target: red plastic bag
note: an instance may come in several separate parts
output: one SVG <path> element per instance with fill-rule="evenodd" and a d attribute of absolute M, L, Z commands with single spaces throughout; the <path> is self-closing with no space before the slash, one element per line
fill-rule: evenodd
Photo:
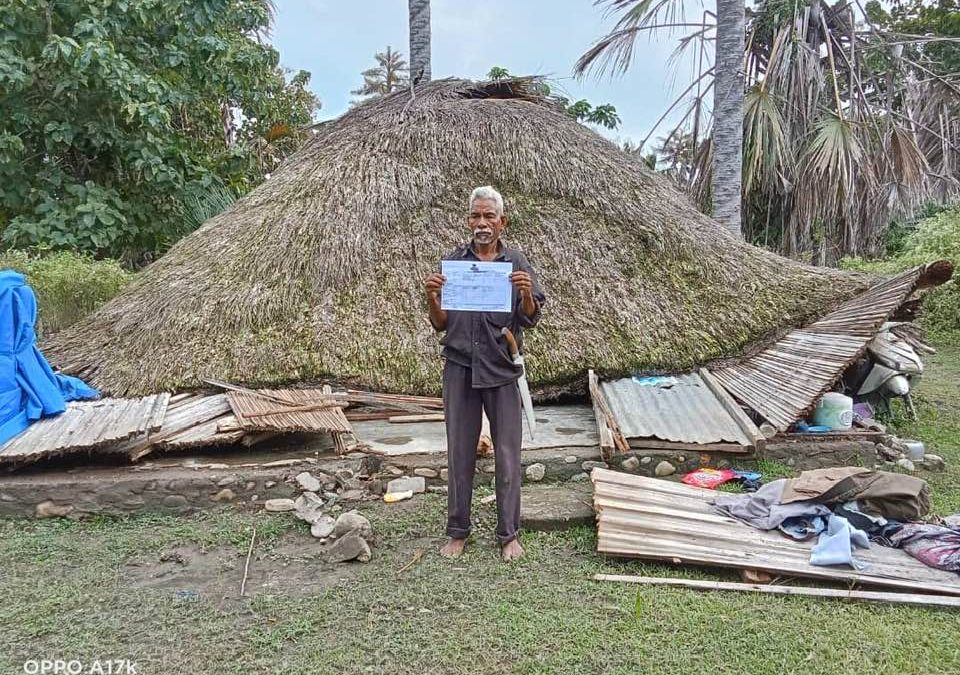
<path fill-rule="evenodd" d="M 709 489 L 713 489 L 720 485 L 735 479 L 737 475 L 735 471 L 728 469 L 722 469 L 702 468 L 687 474 L 682 477 L 681 482 L 695 486 Z"/>

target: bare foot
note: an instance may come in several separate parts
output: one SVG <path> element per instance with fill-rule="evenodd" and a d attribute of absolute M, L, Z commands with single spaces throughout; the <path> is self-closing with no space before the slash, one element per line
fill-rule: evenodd
<path fill-rule="evenodd" d="M 439 554 L 445 558 L 456 558 L 462 555 L 465 547 L 466 541 L 465 539 L 450 538 L 444 546 L 440 549 Z"/>
<path fill-rule="evenodd" d="M 524 550 L 520 544 L 518 539 L 515 538 L 502 546 L 501 551 L 502 559 L 506 562 L 517 560 L 524 554 Z"/>

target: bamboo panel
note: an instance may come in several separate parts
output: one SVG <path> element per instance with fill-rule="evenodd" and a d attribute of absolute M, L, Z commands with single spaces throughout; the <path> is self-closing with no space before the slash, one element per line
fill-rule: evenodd
<path fill-rule="evenodd" d="M 904 303 L 923 280 L 927 268 L 918 267 L 876 285 L 805 328 L 792 331 L 766 349 L 730 367 L 713 371 L 713 375 L 729 393 L 754 410 L 782 432 L 808 412 L 822 395 L 832 387 L 848 366 L 864 352 L 867 344 L 886 320 Z"/>
<path fill-rule="evenodd" d="M 228 391 L 226 397 L 241 429 L 253 431 L 294 432 L 325 432 L 352 433 L 352 428 L 344 413 L 330 393 L 320 389 L 289 390 L 260 390 L 256 392 L 238 391 Z"/>
<path fill-rule="evenodd" d="M 869 566 L 862 572 L 839 566 L 826 567 L 810 565 L 809 558 L 813 541 L 797 542 L 775 531 L 759 530 L 719 512 L 712 505 L 716 492 L 672 482 L 595 468 L 591 475 L 594 485 L 594 504 L 598 521 L 598 551 L 606 554 L 702 565 L 762 570 L 780 574 L 960 596 L 960 576 L 928 567 L 900 550 L 876 545 L 856 552 L 856 557 Z"/>
<path fill-rule="evenodd" d="M 41 458 L 97 449 L 158 430 L 162 423 L 168 406 L 169 394 L 160 394 L 134 399 L 107 399 L 69 403 L 67 410 L 59 415 L 37 421 L 21 434 L 7 442 L 0 450 L 0 462 L 18 462 L 35 461 Z"/>

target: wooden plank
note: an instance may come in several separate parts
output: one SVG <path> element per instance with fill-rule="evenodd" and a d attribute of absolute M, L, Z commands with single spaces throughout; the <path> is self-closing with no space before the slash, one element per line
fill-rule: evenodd
<path fill-rule="evenodd" d="M 388 418 L 388 422 L 392 424 L 417 423 L 428 422 L 442 422 L 446 419 L 444 413 L 430 413 L 432 414 L 409 415 L 402 415 L 392 416 Z"/>
<path fill-rule="evenodd" d="M 627 453 L 631 450 L 629 444 L 623 434 L 616 419 L 611 412 L 609 406 L 599 385 L 595 375 L 588 383 L 592 401 L 599 407 L 604 417 L 611 432 L 615 447 L 622 453 Z"/>
<path fill-rule="evenodd" d="M 613 455 L 614 445 L 613 435 L 604 413 L 599 404 L 593 396 L 593 391 L 600 391 L 599 383 L 594 371 L 591 368 L 588 372 L 588 377 L 589 389 L 591 393 L 592 406 L 596 420 L 600 442 L 601 456 L 605 459 Z"/>
<path fill-rule="evenodd" d="M 629 447 L 633 449 L 652 449 L 656 450 L 663 449 L 697 451 L 704 452 L 749 453 L 752 447 L 733 443 L 712 443 L 704 444 L 675 442 L 649 438 L 641 438 L 631 437 L 628 441 Z"/>
<path fill-rule="evenodd" d="M 725 410 L 752 443 L 755 451 L 761 451 L 765 448 L 766 439 L 755 424 L 724 388 L 720 384 L 707 368 L 700 368 L 699 373 L 701 378 L 720 403 Z"/>
<path fill-rule="evenodd" d="M 884 602 L 943 607 L 960 607 L 960 597 L 922 594 L 807 587 L 686 579 L 604 574 L 595 574 L 593 580 L 648 585 L 676 587 L 707 591 L 717 590 L 799 596 L 860 601 Z"/>

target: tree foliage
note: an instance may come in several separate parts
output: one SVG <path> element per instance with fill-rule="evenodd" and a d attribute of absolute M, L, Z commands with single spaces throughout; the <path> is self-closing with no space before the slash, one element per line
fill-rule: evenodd
<path fill-rule="evenodd" d="M 612 104 L 602 104 L 595 106 L 583 98 L 572 103 L 569 98 L 554 94 L 554 98 L 572 118 L 578 121 L 597 125 L 610 129 L 615 129 L 620 125 L 621 121 L 616 109 Z M 493 66 L 487 74 L 487 79 L 492 80 L 508 79 L 512 76 L 507 69 L 499 66 Z M 542 83 L 546 95 L 552 95 L 551 89 L 548 84 Z"/>
<path fill-rule="evenodd" d="M 0 19 L 0 224 L 7 245 L 41 245 L 131 256 L 164 248 L 184 232 L 181 215 L 184 194 L 201 194 L 210 186 L 224 185 L 234 194 L 247 192 L 296 147 L 320 102 L 306 89 L 310 74 L 300 71 L 289 80 L 278 62 L 278 53 L 263 40 L 271 20 L 271 2 L 263 0 L 6 0 Z"/>
<path fill-rule="evenodd" d="M 408 64 L 401 53 L 388 46 L 384 52 L 378 52 L 374 55 L 377 65 L 361 73 L 365 83 L 359 88 L 351 91 L 351 94 L 364 97 L 374 97 L 389 94 L 409 84 Z"/>

